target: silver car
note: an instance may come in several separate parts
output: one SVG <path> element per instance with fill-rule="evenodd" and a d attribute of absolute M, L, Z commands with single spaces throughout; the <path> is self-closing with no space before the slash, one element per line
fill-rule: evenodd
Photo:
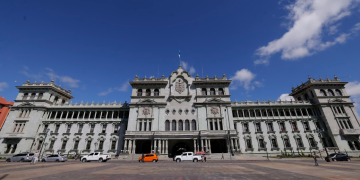
<path fill-rule="evenodd" d="M 6 159 L 6 162 L 30 162 L 32 159 L 34 155 L 34 153 L 28 152 L 23 152 L 19 154 L 17 154 L 15 155 Z"/>
<path fill-rule="evenodd" d="M 63 162 L 67 161 L 67 157 L 64 155 L 52 154 L 54 155 L 51 155 L 42 159 L 42 162 Z"/>

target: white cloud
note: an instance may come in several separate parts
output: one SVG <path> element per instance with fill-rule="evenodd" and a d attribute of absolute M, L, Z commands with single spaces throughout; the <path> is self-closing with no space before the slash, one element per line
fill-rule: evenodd
<path fill-rule="evenodd" d="M 240 86 L 244 87 L 247 90 L 252 90 L 255 88 L 252 84 L 252 82 L 256 76 L 257 75 L 253 73 L 247 69 L 240 69 L 242 70 L 238 70 L 233 77 L 229 78 L 232 80 L 232 85 L 231 89 L 237 89 L 239 85 Z M 256 85 L 258 85 L 261 83 L 257 81 L 258 82 L 254 84 Z"/>
<path fill-rule="evenodd" d="M 41 74 L 32 74 L 28 72 L 29 70 L 30 69 L 26 66 L 24 66 L 22 67 L 26 70 L 22 71 L 20 71 L 20 73 L 25 75 L 26 76 L 31 79 L 38 80 L 39 80 L 43 77 L 42 76 Z"/>
<path fill-rule="evenodd" d="M 44 68 L 50 72 L 46 73 L 46 74 L 50 79 L 59 80 L 61 82 L 65 83 L 66 85 L 72 87 L 70 88 L 75 88 L 79 87 L 78 82 L 79 84 L 80 80 L 75 79 L 68 76 L 62 76 L 55 74 L 55 73 L 52 69 L 48 68 Z"/>
<path fill-rule="evenodd" d="M 121 91 L 123 92 L 128 90 L 129 84 L 128 82 L 124 82 L 121 87 L 115 88 L 116 90 Z"/>
<path fill-rule="evenodd" d="M 5 82 L 0 82 L 0 91 L 3 91 L 5 87 L 6 89 L 8 87 L 8 84 Z"/>
<path fill-rule="evenodd" d="M 112 88 L 109 88 L 108 91 L 105 91 L 98 94 L 99 96 L 103 96 L 107 95 L 113 91 Z"/>
<path fill-rule="evenodd" d="M 190 73 L 188 74 L 194 74 L 196 71 L 194 67 L 189 65 L 187 62 L 183 61 L 180 62 L 182 67 L 184 67 L 182 68 Z"/>
<path fill-rule="evenodd" d="M 345 85 L 346 91 L 351 97 L 351 98 L 355 103 L 355 109 L 356 107 L 357 111 L 360 111 L 360 82 L 356 81 L 352 82 L 349 82 L 349 83 Z"/>
<path fill-rule="evenodd" d="M 287 18 L 290 20 L 291 25 L 288 31 L 281 38 L 273 40 L 266 45 L 256 50 L 256 53 L 260 58 L 254 61 L 254 65 L 263 64 L 268 64 L 270 56 L 281 51 L 282 54 L 281 59 L 296 59 L 311 55 L 318 51 L 323 50 L 338 43 L 344 43 L 349 36 L 360 30 L 360 24 L 355 26 L 350 33 L 343 33 L 332 41 L 324 43 L 321 40 L 323 33 L 325 27 L 330 27 L 335 23 L 345 17 L 351 15 L 350 11 L 354 4 L 357 4 L 358 0 L 296 0 L 294 3 L 286 7 L 290 12 Z M 332 27 L 332 33 L 333 32 L 338 28 Z"/>
<path fill-rule="evenodd" d="M 29 70 L 28 66 L 23 66 L 25 70 Z"/>
<path fill-rule="evenodd" d="M 291 96 L 288 95 L 290 94 L 281 94 L 281 95 L 278 99 L 279 102 L 280 100 L 283 101 L 292 101 L 290 100 L 294 101 L 295 99 Z"/>

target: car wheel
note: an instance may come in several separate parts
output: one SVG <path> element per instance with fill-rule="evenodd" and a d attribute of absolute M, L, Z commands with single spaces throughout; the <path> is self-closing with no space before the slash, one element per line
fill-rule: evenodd
<path fill-rule="evenodd" d="M 42 162 L 46 162 L 43 158 Z"/>
<path fill-rule="evenodd" d="M 193 162 L 198 162 L 198 159 L 194 159 Z"/>
<path fill-rule="evenodd" d="M 155 160 L 151 161 L 155 163 L 157 161 L 154 159 Z"/>
<path fill-rule="evenodd" d="M 88 161 L 84 158 L 85 159 L 82 159 L 83 164 L 84 163 Z"/>
<path fill-rule="evenodd" d="M 59 162 L 58 158 L 56 161 L 57 162 Z"/>
<path fill-rule="evenodd" d="M 176 159 L 176 163 L 177 161 L 178 163 L 182 161 L 180 159 Z"/>
<path fill-rule="evenodd" d="M 21 159 L 20 162 L 25 162 L 25 160 L 23 159 Z"/>
<path fill-rule="evenodd" d="M 98 161 L 99 163 L 103 162 L 103 159 L 101 157 Z"/>
<path fill-rule="evenodd" d="M 6 162 L 11 162 L 10 159 L 7 159 Z"/>

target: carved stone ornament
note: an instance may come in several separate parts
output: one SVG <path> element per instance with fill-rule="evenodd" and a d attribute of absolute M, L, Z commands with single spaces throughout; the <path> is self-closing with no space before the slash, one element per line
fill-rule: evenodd
<path fill-rule="evenodd" d="M 150 109 L 146 107 L 146 108 L 143 109 L 143 115 L 147 116 L 148 115 L 150 114 Z"/>
<path fill-rule="evenodd" d="M 219 113 L 219 109 L 216 107 L 212 107 L 211 109 L 211 113 L 215 115 Z"/>
<path fill-rule="evenodd" d="M 180 78 L 175 84 L 175 91 L 176 91 L 180 94 L 185 91 L 185 84 Z"/>

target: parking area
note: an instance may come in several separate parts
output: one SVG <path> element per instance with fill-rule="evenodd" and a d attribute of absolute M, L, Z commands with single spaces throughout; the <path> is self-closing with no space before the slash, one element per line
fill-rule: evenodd
<path fill-rule="evenodd" d="M 173 180 L 195 179 L 199 180 L 212 179 L 216 180 L 223 179 L 318 179 L 344 179 L 348 180 L 355 179 L 360 180 L 360 161 L 356 159 L 351 161 L 333 162 L 328 163 L 324 161 L 319 161 L 319 166 L 314 166 L 314 162 L 310 159 L 304 160 L 286 160 L 268 161 L 216 160 L 210 161 L 203 163 L 184 162 L 178 163 L 170 161 L 164 161 L 141 163 L 134 161 L 129 161 L 115 160 L 104 163 L 94 162 L 81 163 L 80 161 L 56 162 L 37 163 L 35 166 L 25 162 L 15 162 L 7 163 L 1 160 L 0 167 L 0 179 L 41 179 L 45 180 L 54 179 L 76 179 L 123 180 L 127 179 L 146 180 L 166 179 Z"/>

